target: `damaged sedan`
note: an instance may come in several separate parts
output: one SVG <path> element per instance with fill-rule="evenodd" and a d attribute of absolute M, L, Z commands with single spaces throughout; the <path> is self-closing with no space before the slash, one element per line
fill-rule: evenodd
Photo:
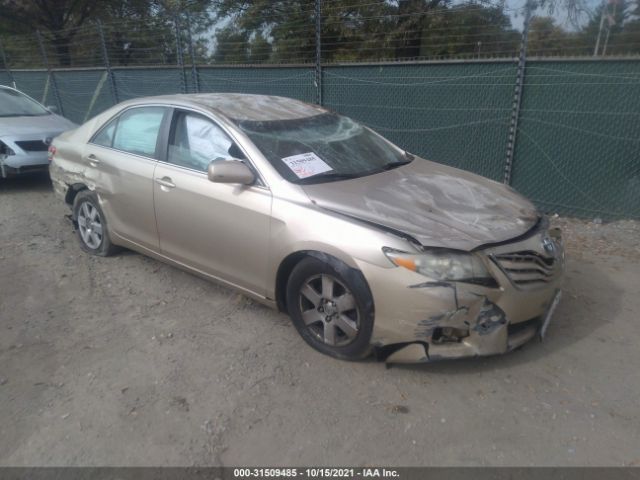
<path fill-rule="evenodd" d="M 373 353 L 390 363 L 427 361 L 498 354 L 512 350 L 545 332 L 559 298 L 564 262 L 562 238 L 530 202 L 506 185 L 409 154 L 362 124 L 314 105 L 283 97 L 237 94 L 191 94 L 144 98 L 121 103 L 74 130 L 57 137 L 52 146 L 50 172 L 56 192 L 69 205 L 81 248 L 91 254 L 107 256 L 123 246 L 237 289 L 251 298 L 288 313 L 301 337 L 316 350 L 341 359 L 359 359 Z"/>

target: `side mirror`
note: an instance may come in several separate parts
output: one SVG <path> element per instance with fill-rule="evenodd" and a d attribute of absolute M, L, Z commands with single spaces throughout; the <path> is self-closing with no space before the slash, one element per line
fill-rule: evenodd
<path fill-rule="evenodd" d="M 45 107 L 51 112 L 54 113 L 58 113 L 58 109 L 57 106 L 51 105 Z"/>
<path fill-rule="evenodd" d="M 226 183 L 248 185 L 255 183 L 256 177 L 249 167 L 239 160 L 235 159 L 228 160 L 220 160 L 211 162 L 208 167 L 208 177 L 211 182 L 218 183 Z"/>

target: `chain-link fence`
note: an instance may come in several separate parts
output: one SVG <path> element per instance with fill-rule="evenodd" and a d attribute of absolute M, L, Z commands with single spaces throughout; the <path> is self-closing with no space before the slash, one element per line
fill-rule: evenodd
<path fill-rule="evenodd" d="M 129 19 L 116 23 L 96 23 L 69 31 L 2 38 L 0 84 L 11 84 L 78 123 L 121 101 L 147 95 L 199 92 L 237 92 L 281 95 L 317 103 L 358 120 L 418 155 L 506 182 L 535 201 L 544 211 L 603 219 L 640 218 L 640 34 L 636 43 L 634 16 L 615 22 L 616 2 L 604 4 L 582 30 L 563 29 L 527 4 L 511 7 L 481 3 L 463 4 L 420 11 L 386 9 L 394 3 L 383 0 L 319 1 L 294 2 L 300 9 L 286 12 L 273 10 L 254 25 L 228 10 L 232 22 L 219 22 L 203 34 L 186 14 L 163 18 L 153 23 Z M 521 21 L 519 31 L 511 25 Z"/>

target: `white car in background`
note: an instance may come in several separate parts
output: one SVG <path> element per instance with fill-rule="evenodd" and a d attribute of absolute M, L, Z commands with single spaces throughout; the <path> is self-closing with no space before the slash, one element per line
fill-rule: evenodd
<path fill-rule="evenodd" d="M 13 88 L 0 86 L 0 179 L 20 174 L 48 170 L 48 148 L 53 138 L 63 132 L 78 127 L 74 123 L 53 112 L 25 94 Z"/>

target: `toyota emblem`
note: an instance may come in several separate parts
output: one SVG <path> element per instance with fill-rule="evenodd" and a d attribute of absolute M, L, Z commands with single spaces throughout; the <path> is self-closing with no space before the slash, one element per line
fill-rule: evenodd
<path fill-rule="evenodd" d="M 542 240 L 542 247 L 546 253 L 547 253 L 551 255 L 555 255 L 555 245 L 553 241 L 548 237 L 544 237 Z"/>

